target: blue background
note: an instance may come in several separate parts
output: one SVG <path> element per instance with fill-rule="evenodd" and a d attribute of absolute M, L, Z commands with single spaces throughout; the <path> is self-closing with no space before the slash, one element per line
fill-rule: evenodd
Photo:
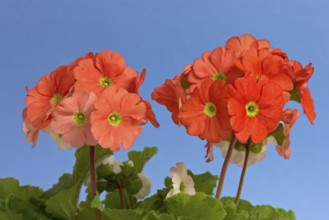
<path fill-rule="evenodd" d="M 304 65 L 311 61 L 315 67 L 315 72 L 309 84 L 316 106 L 317 118 L 313 127 L 303 115 L 297 122 L 292 132 L 291 148 L 292 156 L 290 160 L 284 160 L 276 154 L 274 146 L 268 147 L 266 160 L 256 164 L 248 169 L 242 196 L 255 204 L 268 204 L 294 210 L 298 219 L 303 220 L 315 219 L 320 220 L 329 219 L 328 161 L 329 149 L 327 141 L 329 119 L 328 114 L 328 102 L 329 64 L 328 60 L 329 42 L 329 2 L 325 0 L 281 1 L 247 0 L 233 0 L 229 1 L 207 0 L 200 1 L 192 0 L 143 0 L 137 1 L 119 0 L 94 1 L 78 0 L 31 0 L 27 1 L 0 0 L 0 62 L 1 144 L 0 177 L 16 177 L 24 184 L 40 185 L 44 190 L 51 186 L 63 172 L 71 172 L 74 162 L 74 150 L 63 152 L 57 149 L 49 137 L 43 133 L 39 137 L 37 147 L 32 151 L 30 143 L 26 142 L 22 127 L 21 113 L 24 106 L 25 86 L 33 87 L 44 74 L 48 74 L 58 66 L 69 63 L 78 57 L 90 51 L 97 52 L 108 49 L 120 52 L 125 58 L 128 65 L 137 70 L 147 67 L 147 77 L 140 93 L 150 101 L 150 94 L 155 87 L 182 71 L 185 64 L 191 63 L 204 52 L 225 44 L 226 40 L 232 36 L 250 33 L 258 39 L 269 39 L 273 47 L 279 47 L 288 54 L 289 58 L 298 60 Z M 162 106 L 152 101 L 153 108 L 161 125 L 157 130 L 149 124 L 144 127 L 144 132 L 136 140 L 133 150 L 138 150 L 145 146 L 157 145 L 160 153 L 145 167 L 145 173 L 152 179 L 153 185 L 152 191 L 162 187 L 164 177 L 169 174 L 169 167 L 180 161 L 184 161 L 187 167 L 195 173 L 209 171 L 218 176 L 223 161 L 219 150 L 215 148 L 215 162 L 205 164 L 203 142 L 196 137 L 187 136 L 184 127 L 178 128 L 171 120 L 170 113 Z M 241 169 L 232 164 L 229 168 L 223 194 L 231 196 L 235 195 Z M 121 151 L 114 156 L 119 159 L 126 160 L 126 151 Z"/>

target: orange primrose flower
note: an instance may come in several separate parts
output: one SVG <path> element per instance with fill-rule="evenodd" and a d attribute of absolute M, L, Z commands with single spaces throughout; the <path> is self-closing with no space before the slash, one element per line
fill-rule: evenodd
<path fill-rule="evenodd" d="M 92 57 L 81 60 L 78 65 L 74 70 L 74 74 L 77 81 L 76 82 L 74 88 L 78 90 L 86 90 L 92 92 L 98 96 L 102 93 L 105 89 L 114 85 L 121 87 L 129 91 L 133 85 L 134 81 L 137 76 L 137 72 L 130 68 L 131 67 L 126 67 L 125 61 L 121 54 L 117 52 L 113 52 L 109 50 L 105 50 L 105 51 L 98 53 Z"/>
<path fill-rule="evenodd" d="M 230 120 L 231 124 L 237 138 L 242 143 L 246 143 L 250 137 L 252 142 L 256 144 L 263 142 L 264 140 L 270 132 L 274 131 L 282 116 L 282 112 L 285 101 L 282 97 L 282 91 L 280 87 L 274 83 L 270 82 L 266 76 L 261 75 L 257 81 L 256 75 L 250 75 L 245 78 L 237 79 L 234 84 L 229 84 L 227 87 L 228 101 L 228 110 L 231 117 Z"/>
<path fill-rule="evenodd" d="M 74 84 L 74 76 L 71 70 L 69 69 L 73 68 L 69 65 L 59 67 L 53 71 L 50 75 L 43 76 L 38 83 L 37 86 L 29 90 L 27 95 L 25 101 L 27 107 L 26 112 L 26 119 L 31 123 L 38 129 L 42 129 L 48 126 L 51 120 L 51 114 L 56 105 L 60 102 L 62 98 L 69 94 L 70 91 Z"/>
<path fill-rule="evenodd" d="M 202 140 L 206 139 L 210 143 L 216 143 L 221 140 L 225 140 L 229 138 L 231 134 L 231 128 L 229 122 L 229 118 L 227 110 L 227 103 L 225 91 L 224 87 L 225 83 L 220 80 L 213 81 L 209 79 L 202 82 L 200 86 L 193 91 L 191 98 L 186 101 L 182 106 L 180 112 L 178 116 L 181 122 L 187 129 L 187 133 L 193 136 L 199 136 Z"/>
<path fill-rule="evenodd" d="M 142 131 L 142 126 L 147 122 L 146 117 L 146 108 L 139 95 L 132 93 L 128 93 L 125 89 L 115 86 L 111 86 L 103 92 L 103 94 L 98 97 L 94 105 L 95 109 L 91 115 L 91 131 L 95 138 L 102 147 L 110 149 L 113 151 L 119 151 L 121 144 L 124 149 L 129 149 L 133 144 L 136 138 Z"/>

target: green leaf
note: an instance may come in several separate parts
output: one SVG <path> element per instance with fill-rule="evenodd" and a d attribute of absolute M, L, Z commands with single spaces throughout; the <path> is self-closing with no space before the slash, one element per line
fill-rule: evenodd
<path fill-rule="evenodd" d="M 209 172 L 207 172 L 203 174 L 196 175 L 194 174 L 189 170 L 188 169 L 188 173 L 192 178 L 194 182 L 194 187 L 197 193 L 198 192 L 202 192 L 212 196 L 213 192 L 213 191 L 216 186 L 217 181 L 218 177 L 214 175 L 213 175 Z"/>
<path fill-rule="evenodd" d="M 163 205 L 163 201 L 160 196 L 159 193 L 156 194 L 150 197 L 145 199 L 141 202 L 140 202 L 138 207 L 137 209 L 142 216 L 146 215 L 153 211 L 158 211 L 162 209 Z"/>
<path fill-rule="evenodd" d="M 136 167 L 138 173 L 141 173 L 143 169 L 143 168 L 149 159 L 153 157 L 158 151 L 156 147 L 145 147 L 143 151 L 130 151 L 128 154 L 128 158 L 134 163 L 134 167 Z"/>
<path fill-rule="evenodd" d="M 110 218 L 112 220 L 121 220 L 125 219 L 134 220 L 142 220 L 142 217 L 138 214 L 136 210 L 131 210 L 129 209 L 125 210 L 111 209 L 107 208 L 102 211 L 102 214 L 106 217 Z"/>
<path fill-rule="evenodd" d="M 221 203 L 216 199 L 206 194 L 202 193 L 198 193 L 193 196 L 188 195 L 184 193 L 180 193 L 173 196 L 164 201 L 167 208 L 167 213 L 172 214 L 177 218 L 181 216 L 187 217 L 191 217 L 198 220 L 205 220 L 214 219 L 219 220 L 224 219 L 225 215 L 225 211 Z"/>
<path fill-rule="evenodd" d="M 225 197 L 220 200 L 222 203 L 227 213 L 225 220 L 296 220 L 296 219 L 293 212 L 291 211 L 286 211 L 280 208 L 275 208 L 271 206 L 267 205 L 256 206 L 252 206 L 248 201 L 244 200 L 240 200 L 237 208 L 235 208 L 234 198 L 229 197 Z"/>
<path fill-rule="evenodd" d="M 279 145 L 282 145 L 284 140 L 284 136 L 285 137 L 283 125 L 280 123 L 274 132 L 271 133 L 271 135 L 273 135 Z"/>
<path fill-rule="evenodd" d="M 73 185 L 73 179 L 71 174 L 63 174 L 59 179 L 58 183 L 54 184 L 49 190 L 45 191 L 43 195 L 42 194 L 42 198 L 48 199 L 53 196 L 57 194 L 62 190 L 64 189 L 68 189 L 72 187 Z"/>
<path fill-rule="evenodd" d="M 19 192 L 19 181 L 13 178 L 1 178 L 0 181 L 0 198 L 5 199 L 8 195 L 13 194 L 18 194 Z"/>
<path fill-rule="evenodd" d="M 51 219 L 48 215 L 43 209 L 28 201 L 18 197 L 14 195 L 10 195 L 7 199 L 6 204 L 7 208 L 17 213 L 22 214 L 22 219 L 27 220 L 49 220 Z"/>
<path fill-rule="evenodd" d="M 3 220 L 23 220 L 23 219 L 22 215 L 12 211 L 0 211 L 0 219 Z"/>
<path fill-rule="evenodd" d="M 77 216 L 77 220 L 91 220 L 95 219 L 96 216 L 95 211 L 96 209 L 91 208 L 88 208 L 84 209 L 80 211 L 79 212 Z M 104 220 L 111 220 L 113 219 L 106 216 L 104 214 L 100 215 L 102 216 L 101 219 Z"/>
<path fill-rule="evenodd" d="M 148 213 L 143 219 L 144 220 L 175 220 L 175 217 L 172 215 L 164 213 L 158 215 L 155 211 L 152 211 Z"/>
<path fill-rule="evenodd" d="M 96 208 L 100 210 L 103 210 L 104 208 L 101 201 L 100 200 L 99 196 L 97 194 L 93 199 L 91 203 L 91 208 Z"/>
<path fill-rule="evenodd" d="M 76 195 L 77 187 L 73 187 L 69 189 L 63 190 L 56 195 L 50 198 L 46 203 L 46 211 L 51 214 L 54 218 L 63 219 L 75 219 L 76 207 L 77 200 Z"/>
<path fill-rule="evenodd" d="M 119 190 L 116 190 L 107 194 L 105 199 L 104 202 L 103 202 L 106 208 L 117 209 L 121 209 L 121 205 L 120 200 L 121 202 Z M 132 209 L 136 207 L 137 203 L 137 199 L 133 197 L 125 190 L 123 190 L 124 206 L 127 209 Z"/>

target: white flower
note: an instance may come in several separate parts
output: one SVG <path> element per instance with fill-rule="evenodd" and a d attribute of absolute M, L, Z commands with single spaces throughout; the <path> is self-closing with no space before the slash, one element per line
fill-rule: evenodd
<path fill-rule="evenodd" d="M 133 196 L 138 199 L 142 199 L 146 197 L 146 196 L 150 194 L 151 188 L 151 181 L 148 177 L 141 173 L 138 174 L 138 175 L 142 182 L 142 187 L 139 192 L 134 195 Z"/>
<path fill-rule="evenodd" d="M 269 136 L 268 138 L 264 140 L 264 142 L 258 145 L 257 146 L 258 149 L 252 150 L 250 152 L 247 166 L 250 166 L 265 159 L 266 155 L 266 144 L 271 144 L 276 143 L 275 139 L 273 136 Z M 238 150 L 234 148 L 230 159 L 230 163 L 232 163 L 236 164 L 240 167 L 243 167 L 246 151 L 244 150 Z M 227 154 L 229 143 L 228 141 L 222 141 L 216 144 L 215 144 L 222 152 L 222 157 L 225 158 Z"/>
<path fill-rule="evenodd" d="M 49 135 L 55 142 L 58 148 L 61 150 L 65 151 L 67 149 L 71 149 L 72 147 L 72 146 L 66 143 L 62 140 L 61 136 L 53 131 L 48 127 L 46 127 L 46 128 L 42 130 Z"/>
<path fill-rule="evenodd" d="M 170 172 L 171 177 L 172 175 L 173 188 L 168 192 L 167 197 L 167 198 L 174 195 L 182 192 L 191 195 L 195 195 L 196 193 L 193 180 L 191 176 L 187 174 L 187 171 L 183 162 L 179 162 L 181 163 L 176 163 L 176 167 L 171 167 Z"/>
<path fill-rule="evenodd" d="M 117 160 L 114 159 L 114 155 L 110 155 L 112 156 L 106 157 L 107 158 L 103 159 L 102 164 L 106 165 L 107 164 L 113 166 L 113 171 L 116 175 L 117 174 L 121 172 L 121 165 L 123 165 L 123 163 L 121 161 Z"/>

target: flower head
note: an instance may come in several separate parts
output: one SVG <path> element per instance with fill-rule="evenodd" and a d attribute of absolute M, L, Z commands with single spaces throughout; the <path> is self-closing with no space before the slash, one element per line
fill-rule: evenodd
<path fill-rule="evenodd" d="M 109 50 L 105 50 L 105 51 L 98 53 L 93 57 L 84 59 L 79 62 L 77 67 L 74 70 L 74 74 L 77 81 L 76 82 L 74 87 L 78 90 L 86 90 L 94 93 L 98 96 L 107 88 L 111 87 L 114 85 L 125 88 L 125 89 L 129 90 L 134 83 L 134 79 L 136 78 L 137 72 L 126 66 L 125 61 L 121 54 L 117 52 L 113 52 Z"/>
<path fill-rule="evenodd" d="M 71 89 L 74 84 L 74 75 L 70 70 L 71 66 L 69 65 L 67 66 L 62 66 L 53 71 L 50 75 L 43 76 L 38 83 L 37 86 L 28 91 L 25 101 L 27 107 L 26 110 L 26 117 L 29 122 L 33 124 L 33 126 L 39 129 L 42 129 L 48 126 L 51 120 L 51 116 L 52 112 L 61 100 L 63 98 L 68 95 Z"/>
<path fill-rule="evenodd" d="M 94 105 L 95 109 L 91 116 L 91 130 L 94 136 L 100 145 L 105 148 L 108 148 L 114 151 L 119 150 L 121 145 L 122 145 L 124 149 L 129 149 L 133 144 L 135 139 L 142 131 L 142 127 L 140 127 L 146 123 L 146 108 L 140 97 L 136 94 L 129 93 L 125 90 L 119 87 L 114 86 L 105 90 L 103 94 L 97 98 Z"/>
<path fill-rule="evenodd" d="M 51 121 L 50 127 L 54 132 L 60 135 L 64 142 L 76 147 L 80 147 L 86 144 L 87 145 L 93 146 L 97 143 L 92 134 L 91 131 L 90 121 L 89 121 L 91 113 L 93 110 L 93 106 L 96 96 L 92 93 L 85 91 L 75 91 L 71 97 L 68 97 L 62 100 L 62 102 L 54 109 L 52 123 Z"/>
<path fill-rule="evenodd" d="M 186 101 L 182 107 L 179 116 L 181 123 L 187 128 L 187 133 L 191 135 L 198 136 L 202 139 L 206 139 L 210 143 L 216 143 L 221 140 L 229 138 L 231 134 L 231 129 L 229 123 L 229 119 L 227 109 L 227 103 L 224 85 L 224 81 L 218 81 L 206 80 L 193 92 L 191 98 Z"/>
<path fill-rule="evenodd" d="M 264 141 L 268 134 L 274 130 L 281 119 L 283 107 L 285 102 L 282 96 L 282 91 L 280 87 L 273 83 L 269 82 L 268 77 L 262 76 L 257 80 L 255 75 L 251 75 L 246 78 L 237 79 L 233 85 L 228 85 L 227 89 L 228 99 L 228 109 L 229 111 L 231 124 L 237 138 L 242 143 L 247 143 L 248 139 L 251 138 L 252 142 L 256 144 Z"/>
<path fill-rule="evenodd" d="M 176 167 L 171 167 L 170 172 L 170 174 L 172 178 L 173 188 L 168 192 L 167 197 L 167 198 L 174 195 L 182 192 L 190 195 L 195 195 L 196 192 L 194 186 L 194 182 L 191 176 L 189 175 L 188 175 L 187 171 L 183 162 L 178 162 L 180 163 L 176 163 Z"/>

